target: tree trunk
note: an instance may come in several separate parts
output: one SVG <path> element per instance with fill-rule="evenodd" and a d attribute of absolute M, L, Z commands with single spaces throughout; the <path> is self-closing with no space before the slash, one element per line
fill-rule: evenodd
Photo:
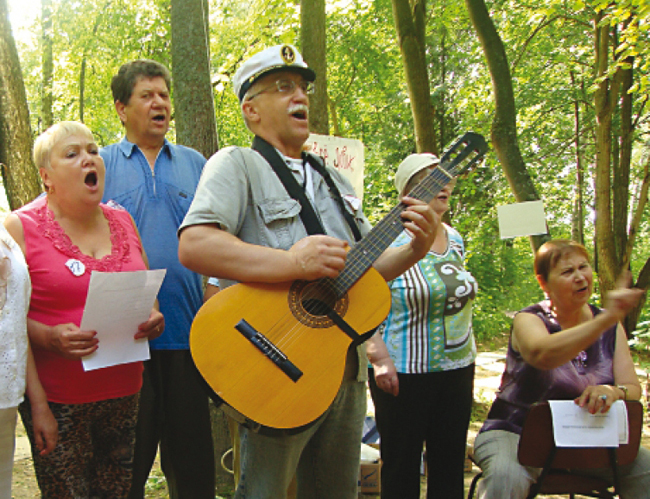
<path fill-rule="evenodd" d="M 510 186 L 518 202 L 534 201 L 540 199 L 521 155 L 518 143 L 516 124 L 516 108 L 509 65 L 503 43 L 490 17 L 483 0 L 464 0 L 483 49 L 491 76 L 495 102 L 495 113 L 491 133 L 491 140 Z M 551 237 L 547 235 L 531 236 L 531 244 L 535 250 Z"/>
<path fill-rule="evenodd" d="M 8 18 L 7 0 L 0 0 L 0 163 L 2 167 L 2 177 L 9 206 L 13 210 L 32 200 L 42 191 L 40 177 L 32 159 L 33 142 L 25 90 L 18 54 Z"/>
<path fill-rule="evenodd" d="M 434 130 L 433 107 L 431 101 L 429 79 L 426 60 L 425 37 L 425 0 L 392 0 L 392 8 L 405 75 L 414 123 L 415 131 L 416 147 L 418 152 L 431 152 L 438 155 L 438 150 Z"/>
<path fill-rule="evenodd" d="M 584 245 L 584 204 L 583 195 L 584 189 L 583 185 L 584 181 L 583 176 L 581 135 L 580 100 L 577 95 L 574 101 L 574 139 L 576 170 L 576 188 L 574 198 L 574 206 L 572 218 L 572 240 Z M 575 75 L 571 71 L 570 76 L 572 86 L 577 93 Z"/>
<path fill-rule="evenodd" d="M 301 50 L 303 57 L 307 63 L 316 73 L 317 77 L 316 81 L 315 92 L 310 98 L 310 109 L 309 116 L 310 130 L 315 133 L 329 135 L 329 123 L 327 99 L 326 24 L 326 17 L 325 0 L 301 0 Z"/>
<path fill-rule="evenodd" d="M 83 123 L 84 121 L 84 108 L 85 104 L 84 97 L 85 89 L 86 73 L 87 59 L 85 54 L 81 62 L 79 77 L 79 121 Z"/>
<path fill-rule="evenodd" d="M 615 247 L 612 243 L 613 233 L 612 229 L 611 192 L 611 143 L 612 135 L 611 131 L 613 110 L 613 92 L 611 87 L 613 83 L 609 78 L 605 77 L 609 66 L 609 24 L 600 25 L 602 14 L 598 14 L 595 19 L 595 37 L 596 77 L 601 79 L 594 95 L 594 101 L 596 117 L 596 163 L 595 196 L 596 219 L 595 224 L 596 267 L 602 292 L 612 289 L 615 282 L 616 254 Z"/>
<path fill-rule="evenodd" d="M 444 149 L 445 145 L 455 138 L 447 136 L 446 117 L 447 119 L 446 90 L 441 94 L 440 103 L 436 110 L 439 126 L 438 136 L 439 138 L 437 142 L 440 150 Z M 440 58 L 439 62 L 440 72 L 440 84 L 443 89 L 446 89 L 447 85 L 447 58 L 446 35 L 446 30 L 444 30 L 440 40 Z"/>
<path fill-rule="evenodd" d="M 43 132 L 53 124 L 53 114 L 52 110 L 53 102 L 52 88 L 53 84 L 53 53 L 52 30 L 52 15 L 51 0 L 42 0 L 42 12 L 41 16 L 42 30 L 41 44 L 42 64 L 41 114 L 41 127 Z"/>
<path fill-rule="evenodd" d="M 624 327 L 630 338 L 632 332 L 636 329 L 637 323 L 647 299 L 647 291 L 642 297 L 637 307 L 628 313 L 623 322 Z M 634 284 L 637 288 L 648 290 L 650 287 L 650 258 L 648 258 L 645 263 L 640 272 L 637 280 Z"/>
<path fill-rule="evenodd" d="M 218 149 L 218 141 L 213 97 L 210 73 L 208 25 L 209 8 L 206 0 L 171 0 L 172 67 L 174 86 L 174 97 L 176 136 L 177 143 L 196 149 L 209 159 Z"/>
<path fill-rule="evenodd" d="M 336 136 L 340 136 L 340 132 L 337 113 L 336 104 L 327 96 L 327 100 L 329 112 L 332 118 L 332 135 Z"/>
<path fill-rule="evenodd" d="M 209 44 L 209 8 L 207 0 L 171 0 L 172 65 L 176 134 L 176 143 L 196 149 L 209 159 L 218 149 L 218 140 L 210 71 Z M 215 484 L 217 494 L 232 489 L 233 479 L 221 466 L 221 458 L 231 446 L 229 433 L 226 421 L 221 411 L 215 408 L 211 402 L 210 406 L 212 433 L 215 456 Z"/>
<path fill-rule="evenodd" d="M 620 136 L 618 160 L 613 173 L 612 195 L 613 199 L 613 229 L 617 263 L 616 275 L 623 269 L 624 259 L 628 236 L 628 223 L 630 188 L 630 174 L 632 159 L 632 150 L 634 130 L 633 121 L 633 99 L 630 90 L 633 84 L 633 60 L 629 58 L 625 62 L 629 65 L 629 69 L 619 68 L 617 73 L 620 91 Z"/>

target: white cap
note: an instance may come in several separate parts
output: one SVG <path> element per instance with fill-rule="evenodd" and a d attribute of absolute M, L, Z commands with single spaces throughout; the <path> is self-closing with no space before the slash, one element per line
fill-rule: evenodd
<path fill-rule="evenodd" d="M 430 166 L 439 164 L 440 162 L 436 155 L 429 153 L 420 153 L 416 154 L 412 154 L 403 160 L 398 167 L 394 180 L 395 186 L 400 196 L 404 194 L 404 190 L 411 178 L 420 171 Z"/>
<path fill-rule="evenodd" d="M 233 85 L 234 91 L 240 102 L 248 90 L 258 79 L 267 74 L 278 71 L 291 71 L 299 73 L 308 81 L 314 81 L 316 77 L 315 72 L 307 66 L 298 50 L 291 45 L 277 45 L 268 48 L 254 55 L 245 61 L 236 72 L 233 78 Z"/>

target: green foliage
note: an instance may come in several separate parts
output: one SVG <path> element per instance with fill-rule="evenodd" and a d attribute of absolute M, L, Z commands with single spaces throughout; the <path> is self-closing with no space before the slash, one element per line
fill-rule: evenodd
<path fill-rule="evenodd" d="M 233 145 L 246 146 L 250 144 L 252 136 L 245 127 L 240 112 L 238 100 L 234 94 L 231 79 L 242 61 L 268 46 L 283 43 L 299 45 L 299 11 L 297 5 L 275 0 L 212 0 L 210 4 L 211 14 L 210 20 L 211 60 L 218 133 L 221 146 Z"/>
<path fill-rule="evenodd" d="M 616 27 L 621 44 L 618 60 L 633 56 L 635 79 L 633 109 L 638 126 L 631 184 L 630 208 L 634 210 L 647 157 L 639 151 L 647 149 L 649 106 L 649 0 L 625 0 L 615 3 L 592 0 L 552 0 L 542 3 L 531 0 L 496 0 L 489 3 L 490 12 L 505 45 L 511 69 L 517 107 L 518 140 L 526 164 L 544 203 L 552 237 L 569 237 L 573 217 L 572 206 L 576 193 L 576 105 L 581 122 L 577 131 L 586 184 L 585 199 L 586 244 L 592 250 L 594 133 L 593 89 L 595 85 L 593 24 L 597 10 L 604 9 L 604 22 Z M 363 141 L 366 147 L 365 207 L 371 222 L 380 219 L 397 201 L 392 181 L 398 162 L 415 150 L 413 123 L 392 16 L 390 0 L 347 0 L 327 3 L 328 74 L 318 76 L 327 79 L 331 132 Z M 54 80 L 54 120 L 77 119 L 79 111 L 79 74 L 86 58 L 85 119 L 102 145 L 116 141 L 123 133 L 110 96 L 110 80 L 122 63 L 135 58 L 152 58 L 170 66 L 169 2 L 165 0 L 53 0 Z M 532 272 L 532 255 L 527 237 L 504 241 L 499 238 L 496 207 L 515 201 L 492 151 L 484 164 L 460 179 L 452 201 L 451 222 L 465 238 L 468 268 L 480 283 L 475 309 L 475 332 L 482 339 L 508 332 L 511 313 L 542 298 Z M 426 30 L 427 58 L 437 134 L 440 150 L 462 131 L 473 130 L 489 138 L 494 109 L 491 82 L 482 51 L 468 18 L 463 0 L 430 2 Z M 210 0 L 210 57 L 220 146 L 249 144 L 252 136 L 245 128 L 230 80 L 243 59 L 271 44 L 288 43 L 299 45 L 299 3 L 274 0 Z M 19 46 L 34 130 L 40 132 L 40 27 L 36 21 L 33 41 Z M 646 207 L 630 267 L 636 276 L 650 253 L 650 207 Z M 647 306 L 640 320 L 650 320 Z M 615 120 L 614 130 L 617 134 L 621 123 Z"/>

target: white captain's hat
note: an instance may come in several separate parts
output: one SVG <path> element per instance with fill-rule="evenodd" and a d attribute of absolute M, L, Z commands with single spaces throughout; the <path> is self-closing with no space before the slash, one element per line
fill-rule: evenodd
<path fill-rule="evenodd" d="M 233 78 L 233 84 L 234 90 L 240 102 L 250 87 L 260 78 L 270 73 L 281 71 L 292 71 L 300 74 L 308 81 L 314 81 L 316 77 L 315 72 L 307 66 L 301 55 L 294 46 L 285 44 L 273 46 L 259 52 L 252 56 L 244 62 L 236 72 Z"/>

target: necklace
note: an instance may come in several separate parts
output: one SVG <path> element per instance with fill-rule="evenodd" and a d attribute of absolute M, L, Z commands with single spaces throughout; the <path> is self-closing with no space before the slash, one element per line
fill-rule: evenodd
<path fill-rule="evenodd" d="M 577 356 L 573 359 L 574 364 L 578 367 L 584 368 L 587 367 L 587 355 L 586 351 L 582 350 L 584 351 L 579 352 Z"/>

